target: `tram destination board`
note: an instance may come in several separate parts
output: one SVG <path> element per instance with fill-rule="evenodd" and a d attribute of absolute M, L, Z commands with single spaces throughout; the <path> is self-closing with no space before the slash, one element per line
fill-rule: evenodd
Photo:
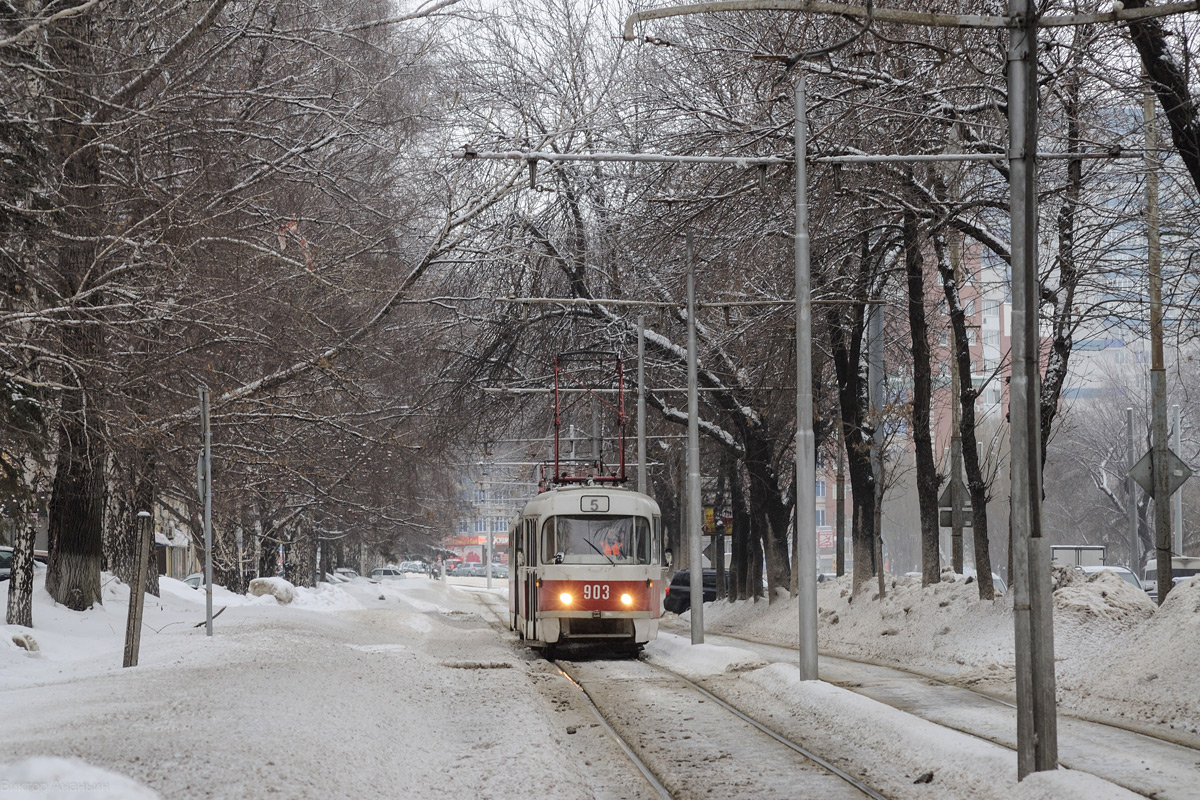
<path fill-rule="evenodd" d="M 607 513 L 609 509 L 610 498 L 606 495 L 582 495 L 580 502 L 580 511 L 587 513 Z"/>

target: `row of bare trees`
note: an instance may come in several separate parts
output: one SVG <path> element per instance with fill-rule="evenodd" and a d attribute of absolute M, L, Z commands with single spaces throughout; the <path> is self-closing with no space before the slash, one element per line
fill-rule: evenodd
<path fill-rule="evenodd" d="M 51 595 L 74 609 L 98 601 L 101 564 L 129 577 L 136 511 L 156 504 L 195 530 L 196 386 L 213 390 L 218 456 L 217 558 L 227 575 L 238 569 L 232 541 L 239 528 L 265 570 L 281 544 L 309 581 L 327 558 L 368 547 L 388 555 L 445 533 L 455 462 L 477 442 L 545 426 L 544 412 L 490 400 L 481 387 L 541 385 L 556 350 L 589 346 L 633 352 L 637 311 L 598 300 L 657 300 L 646 321 L 653 429 L 666 436 L 684 421 L 684 232 L 697 232 L 701 403 L 706 470 L 727 489 L 734 520 L 735 597 L 760 593 L 795 587 L 788 542 L 796 496 L 809 503 L 812 488 L 795 486 L 792 292 L 793 169 L 609 162 L 519 164 L 450 158 L 450 149 L 788 156 L 792 148 L 792 84 L 802 68 L 809 84 L 810 155 L 976 153 L 998 160 L 950 165 L 813 163 L 811 181 L 817 435 L 825 459 L 843 448 L 853 497 L 851 540 L 857 586 L 882 570 L 877 482 L 889 480 L 872 466 L 874 436 L 903 418 L 916 474 L 923 580 L 939 579 L 935 494 L 945 478 L 931 433 L 943 363 L 958 363 L 963 452 L 981 597 L 991 597 L 992 547 L 1006 539 L 989 521 L 1000 454 L 983 446 L 977 399 L 1005 370 L 972 363 L 970 299 L 983 261 L 1003 275 L 1008 257 L 1005 44 L 994 32 L 876 26 L 861 36 L 848 20 L 779 12 L 701 16 L 660 23 L 647 41 L 628 45 L 614 37 L 629 7 L 605 0 L 523 0 L 495 9 L 446 0 L 403 11 L 376 0 L 308 0 L 282 8 L 215 0 L 182 6 L 139 0 L 104 8 L 92 3 L 0 5 L 0 425 L 0 487 L 20 540 L 8 616 L 28 625 L 33 512 L 49 512 Z M 1041 55 L 1041 149 L 1067 156 L 1041 164 L 1042 310 L 1049 335 L 1042 386 L 1042 444 L 1050 443 L 1077 332 L 1125 311 L 1107 291 L 1115 282 L 1136 285 L 1141 164 L 1068 156 L 1137 149 L 1141 136 L 1139 63 L 1153 77 L 1182 166 L 1176 213 L 1182 230 L 1196 203 L 1195 105 L 1188 86 L 1188 28 L 1171 20 L 1046 33 Z M 868 308 L 885 308 L 890 404 L 875 408 L 867 392 Z M 660 468 L 655 490 L 679 533 L 677 481 Z M 512 295 L 596 301 L 518 309 L 493 299 Z M 797 58 L 832 42 L 849 44 L 814 61 Z M 934 342 L 950 327 L 957 351 Z"/>
<path fill-rule="evenodd" d="M 979 403 L 986 389 L 1004 383 L 1005 364 L 982 365 L 972 345 L 983 261 L 1003 277 L 1009 255 L 1007 216 L 1005 41 L 993 32 L 901 29 L 878 24 L 848 47 L 799 67 L 795 55 L 853 35 L 852 23 L 803 15 L 742 13 L 655 23 L 654 35 L 634 46 L 611 38 L 625 9 L 601 2 L 581 4 L 548 1 L 515 4 L 516 21 L 489 21 L 472 28 L 471 52 L 456 59 L 456 85 L 463 88 L 462 124 L 472 150 L 583 153 L 608 151 L 751 156 L 790 155 L 794 72 L 803 67 L 809 84 L 810 155 L 962 152 L 997 156 L 997 161 L 953 164 L 814 165 L 809 175 L 815 297 L 826 303 L 815 316 L 816 438 L 830 458 L 843 440 L 853 498 L 852 541 L 856 585 L 878 572 L 879 519 L 872 447 L 875 431 L 902 416 L 908 435 L 895 447 L 914 450 L 923 575 L 927 584 L 941 577 L 936 502 L 945 474 L 930 428 L 937 379 L 951 359 L 964 377 L 959 398 L 965 475 L 971 498 L 973 550 L 981 597 L 992 597 L 993 550 L 1007 551 L 1006 527 L 990 525 L 1004 450 L 984 445 L 1005 422 Z M 683 232 L 697 231 L 699 298 L 713 306 L 700 312 L 701 431 L 707 436 L 706 472 L 716 478 L 719 463 L 733 464 L 731 484 L 745 490 L 747 514 L 735 520 L 734 540 L 761 548 L 769 587 L 787 587 L 791 576 L 787 541 L 796 491 L 791 470 L 794 412 L 791 310 L 793 171 L 636 163 L 543 161 L 530 170 L 530 185 L 478 220 L 472 280 L 492 293 L 596 300 L 629 298 L 674 304 L 648 317 L 649 386 L 661 433 L 687 420 L 681 396 L 666 389 L 684 385 Z M 1043 453 L 1050 449 L 1076 337 L 1125 315 L 1108 290 L 1115 280 L 1143 286 L 1136 231 L 1140 225 L 1142 162 L 1090 157 L 1141 148 L 1139 59 L 1148 56 L 1125 27 L 1096 25 L 1046 34 L 1040 63 L 1041 150 L 1063 156 L 1041 163 L 1041 281 L 1046 337 L 1041 398 Z M 632 351 L 638 310 L 598 301 L 518 314 L 479 303 L 480 342 L 465 358 L 464 382 L 517 384 L 537 377 L 560 342 Z M 873 409 L 867 393 L 867 308 L 872 302 L 886 305 L 890 384 L 902 402 Z M 736 584 L 753 594 L 758 585 L 743 566 Z M 474 175 L 493 176 L 501 165 L 476 161 Z M 1195 185 L 1183 192 L 1180 210 L 1194 207 Z M 933 343 L 950 328 L 957 351 Z M 1161 40 L 1181 22 L 1154 22 Z M 746 300 L 779 301 L 779 307 L 745 305 Z"/>
<path fill-rule="evenodd" d="M 428 347 L 445 340 L 446 328 L 416 291 L 488 196 L 457 197 L 454 176 L 422 156 L 438 150 L 442 131 L 428 123 L 442 101 L 436 50 L 445 1 L 401 15 L 387 2 L 246 4 L 225 0 L 181 5 L 137 0 L 119 5 L 0 4 L 0 171 L 0 346 L 5 514 L 16 520 L 18 561 L 9 590 L 9 621 L 30 625 L 32 520 L 48 512 L 49 558 L 46 587 L 55 600 L 77 610 L 99 601 L 101 566 L 130 578 L 136 513 L 153 507 L 175 515 L 182 530 L 197 530 L 194 465 L 198 443 L 197 386 L 208 386 L 215 401 L 217 568 L 236 584 L 235 534 L 245 535 L 249 560 L 273 567 L 278 545 L 314 553 L 395 554 L 433 541 L 449 495 L 444 472 L 420 447 L 438 435 L 435 409 L 449 388 L 427 361 Z M 303 584 L 317 575 L 314 559 L 284 554 Z"/>

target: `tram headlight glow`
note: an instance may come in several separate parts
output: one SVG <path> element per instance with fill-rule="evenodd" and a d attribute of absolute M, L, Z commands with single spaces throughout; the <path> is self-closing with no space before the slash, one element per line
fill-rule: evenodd
<path fill-rule="evenodd" d="M 564 592 L 560 594 L 559 599 L 562 605 L 571 605 L 573 601 L 571 594 Z"/>
<path fill-rule="evenodd" d="M 627 593 L 623 593 L 620 598 L 623 605 L 628 606 L 632 605 L 633 599 L 631 595 Z"/>

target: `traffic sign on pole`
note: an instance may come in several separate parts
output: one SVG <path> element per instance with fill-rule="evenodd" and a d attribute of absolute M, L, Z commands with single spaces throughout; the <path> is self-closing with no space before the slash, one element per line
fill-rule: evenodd
<path fill-rule="evenodd" d="M 1172 451 L 1168 447 L 1166 451 L 1167 471 L 1167 485 L 1168 497 L 1174 494 L 1193 474 L 1192 470 Z M 1155 500 L 1159 500 L 1155 495 L 1153 450 L 1149 450 L 1127 473 Z"/>

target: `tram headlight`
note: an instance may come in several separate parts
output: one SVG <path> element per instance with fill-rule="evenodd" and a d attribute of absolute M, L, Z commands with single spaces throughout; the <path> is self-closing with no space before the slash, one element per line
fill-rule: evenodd
<path fill-rule="evenodd" d="M 623 605 L 628 606 L 632 605 L 633 601 L 632 596 L 628 593 L 623 593 L 620 598 Z"/>
<path fill-rule="evenodd" d="M 573 601 L 571 594 L 564 592 L 560 594 L 559 599 L 562 605 L 571 605 Z"/>

